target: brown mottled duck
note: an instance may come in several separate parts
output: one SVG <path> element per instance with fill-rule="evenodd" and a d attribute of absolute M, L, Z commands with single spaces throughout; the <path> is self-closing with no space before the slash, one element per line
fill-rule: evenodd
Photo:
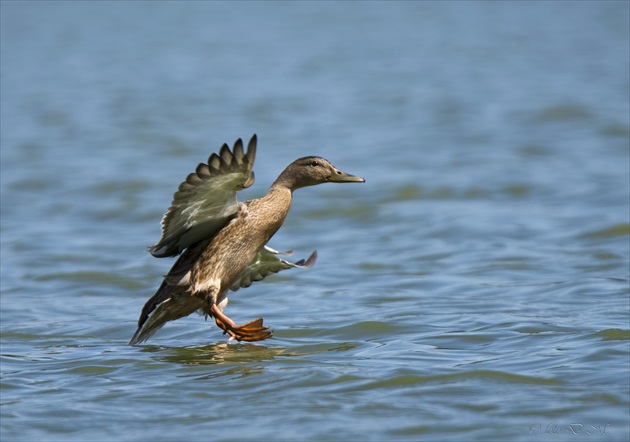
<path fill-rule="evenodd" d="M 284 222 L 291 205 L 293 191 L 300 188 L 328 182 L 341 183 L 364 182 L 364 179 L 341 171 L 324 158 L 312 156 L 297 159 L 280 174 L 263 197 L 240 203 L 236 199 L 236 192 L 252 185 L 254 181 L 253 165 L 256 152 L 257 136 L 253 135 L 244 153 L 242 140 L 238 138 L 231 151 L 225 143 L 218 153 L 210 156 L 207 164 L 201 162 L 179 187 L 162 221 L 162 236 L 158 243 L 149 249 L 152 255 L 160 258 L 180 255 L 156 292 L 144 306 L 138 321 L 138 328 L 131 340 L 130 345 L 141 343 L 149 338 L 167 322 L 187 316 L 196 311 L 213 318 L 220 329 L 238 341 L 259 341 L 272 337 L 272 332 L 260 318 L 238 325 L 223 313 L 228 301 L 228 292 L 247 287 L 271 274 L 290 268 L 307 268 L 314 265 L 317 255 L 315 250 L 308 259 L 293 263 L 279 257 L 291 252 L 281 253 L 265 245 Z"/>

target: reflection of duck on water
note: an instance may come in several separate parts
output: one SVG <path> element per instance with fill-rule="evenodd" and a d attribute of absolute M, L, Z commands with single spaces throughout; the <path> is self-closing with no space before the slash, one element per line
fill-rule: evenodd
<path fill-rule="evenodd" d="M 218 154 L 211 154 L 207 164 L 199 164 L 195 172 L 190 174 L 180 186 L 162 222 L 162 238 L 150 251 L 154 257 L 170 257 L 182 253 L 156 292 L 143 307 L 138 323 L 138 328 L 131 340 L 132 345 L 145 341 L 167 322 L 187 316 L 199 309 L 205 316 L 211 316 L 222 330 L 238 341 L 261 341 L 273 335 L 261 317 L 239 326 L 222 312 L 228 303 L 227 292 L 246 287 L 270 274 L 293 267 L 308 268 L 314 264 L 317 256 L 315 251 L 308 259 L 292 263 L 278 257 L 283 254 L 265 245 L 282 225 L 290 208 L 293 191 L 299 188 L 329 182 L 364 182 L 364 179 L 340 171 L 324 158 L 312 156 L 297 159 L 282 172 L 262 198 L 237 203 L 236 192 L 252 185 L 254 181 L 253 165 L 255 157 L 257 139 L 255 134 L 251 139 L 245 154 L 241 139 L 236 140 L 232 152 L 225 143 Z"/>

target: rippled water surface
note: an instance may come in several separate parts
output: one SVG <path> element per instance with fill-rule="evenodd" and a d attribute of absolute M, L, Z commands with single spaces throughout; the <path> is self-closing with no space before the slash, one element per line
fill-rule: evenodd
<path fill-rule="evenodd" d="M 630 435 L 629 404 L 630 291 L 628 2 L 348 2 L 336 3 L 2 2 L 1 101 L 2 206 L 1 265 L 1 440 L 6 441 L 162 440 L 627 440 Z M 300 155 L 325 155 L 339 167 L 367 179 L 363 185 L 328 185 L 298 190 L 288 220 L 269 245 L 295 251 L 298 259 L 317 249 L 320 256 L 314 269 L 286 271 L 232 295 L 227 313 L 239 322 L 261 316 L 275 329 L 275 339 L 255 344 L 228 344 L 214 324 L 194 315 L 167 325 L 144 346 L 127 347 L 141 308 L 173 261 L 154 259 L 144 250 L 159 238 L 159 221 L 181 179 L 222 144 L 256 132 L 259 138 L 255 184 L 242 198 L 259 197 L 284 166 Z"/>

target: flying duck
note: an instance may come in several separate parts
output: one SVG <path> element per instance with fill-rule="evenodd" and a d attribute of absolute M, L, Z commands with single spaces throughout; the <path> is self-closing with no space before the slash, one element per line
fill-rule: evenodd
<path fill-rule="evenodd" d="M 164 279 L 157 291 L 145 304 L 139 317 L 137 330 L 130 341 L 131 346 L 145 341 L 166 323 L 187 316 L 196 311 L 213 318 L 220 329 L 232 339 L 239 341 L 259 341 L 272 337 L 272 332 L 260 318 L 238 325 L 223 312 L 228 302 L 228 292 L 247 287 L 271 274 L 290 268 L 310 268 L 318 258 L 315 250 L 306 261 L 290 262 L 282 258 L 292 252 L 280 252 L 265 245 L 285 221 L 291 204 L 293 191 L 300 188 L 329 182 L 338 183 L 364 182 L 364 179 L 341 171 L 324 158 L 314 156 L 300 157 L 283 170 L 263 197 L 239 203 L 236 197 L 237 192 L 252 185 L 254 181 L 253 165 L 256 153 L 257 137 L 254 133 L 244 153 L 242 139 L 237 139 L 231 151 L 227 144 L 223 145 L 218 154 L 213 154 L 181 183 L 168 210 L 162 220 L 162 234 L 158 243 L 148 249 L 157 258 L 180 256 Z"/>

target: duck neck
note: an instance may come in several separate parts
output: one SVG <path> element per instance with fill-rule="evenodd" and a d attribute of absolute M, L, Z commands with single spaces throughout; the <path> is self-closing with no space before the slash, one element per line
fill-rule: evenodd
<path fill-rule="evenodd" d="M 272 205 L 278 207 L 287 207 L 287 211 L 291 204 L 292 200 L 292 189 L 284 184 L 280 183 L 279 184 L 277 179 L 271 186 L 263 198 L 268 201 Z"/>
<path fill-rule="evenodd" d="M 261 211 L 265 211 L 265 218 L 272 224 L 277 224 L 278 229 L 282 224 L 289 211 L 292 201 L 292 192 L 290 188 L 280 184 L 274 183 L 269 189 L 267 193 L 259 200 L 260 202 Z"/>
<path fill-rule="evenodd" d="M 292 193 L 292 191 L 296 188 L 293 177 L 285 171 L 280 174 L 270 187 L 269 191 L 280 191 L 281 189 L 285 189 Z"/>

